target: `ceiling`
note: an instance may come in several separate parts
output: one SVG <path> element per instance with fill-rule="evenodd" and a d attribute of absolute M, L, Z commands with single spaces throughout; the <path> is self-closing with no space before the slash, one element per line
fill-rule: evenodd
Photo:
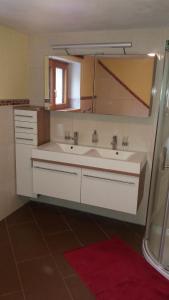
<path fill-rule="evenodd" d="M 101 30 L 106 30 L 130 28 L 156 27 L 165 26 L 169 26 L 169 0 L 0 0 L 0 25 L 9 26 L 22 31 L 32 33 L 40 33 L 59 32 L 78 31 Z"/>

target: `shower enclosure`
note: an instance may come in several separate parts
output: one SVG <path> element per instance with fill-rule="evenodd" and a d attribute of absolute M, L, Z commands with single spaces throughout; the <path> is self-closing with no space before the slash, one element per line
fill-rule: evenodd
<path fill-rule="evenodd" d="M 150 194 L 150 202 L 148 214 L 146 233 L 145 237 L 143 241 L 143 252 L 144 256 L 149 263 L 167 278 L 169 279 L 169 55 L 168 42 L 167 40 L 166 47 L 163 78 L 160 103 L 160 107 L 158 121 L 156 142 L 153 167 L 152 180 Z"/>

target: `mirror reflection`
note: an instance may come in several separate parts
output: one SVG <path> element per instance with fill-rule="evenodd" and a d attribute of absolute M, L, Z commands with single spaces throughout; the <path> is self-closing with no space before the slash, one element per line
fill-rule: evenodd
<path fill-rule="evenodd" d="M 155 69 L 155 58 L 146 56 L 112 56 L 72 55 L 70 56 L 57 56 L 45 57 L 45 99 L 50 99 L 53 108 L 57 110 L 66 111 L 91 112 L 90 113 L 144 117 L 149 116 L 151 112 L 152 100 L 152 91 Z"/>

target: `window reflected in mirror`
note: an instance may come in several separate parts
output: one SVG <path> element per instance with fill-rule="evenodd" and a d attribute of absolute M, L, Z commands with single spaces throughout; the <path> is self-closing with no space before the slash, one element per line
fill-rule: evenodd
<path fill-rule="evenodd" d="M 152 90 L 154 79 L 156 58 L 144 55 L 138 56 L 131 55 L 131 56 L 126 55 L 114 57 L 116 56 L 71 55 L 59 57 L 57 56 L 49 57 L 45 57 L 45 98 L 49 98 L 51 103 L 54 105 L 56 110 L 86 112 L 90 113 L 128 116 L 145 117 L 150 116 L 152 104 Z"/>

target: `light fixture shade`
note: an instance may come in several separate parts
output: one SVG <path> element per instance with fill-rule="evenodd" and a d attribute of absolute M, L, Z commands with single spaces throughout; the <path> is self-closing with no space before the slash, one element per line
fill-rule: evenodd
<path fill-rule="evenodd" d="M 89 43 L 73 44 L 64 44 L 52 45 L 52 49 L 75 49 L 92 48 L 128 48 L 132 47 L 132 43 L 130 42 L 120 42 L 116 43 Z"/>

